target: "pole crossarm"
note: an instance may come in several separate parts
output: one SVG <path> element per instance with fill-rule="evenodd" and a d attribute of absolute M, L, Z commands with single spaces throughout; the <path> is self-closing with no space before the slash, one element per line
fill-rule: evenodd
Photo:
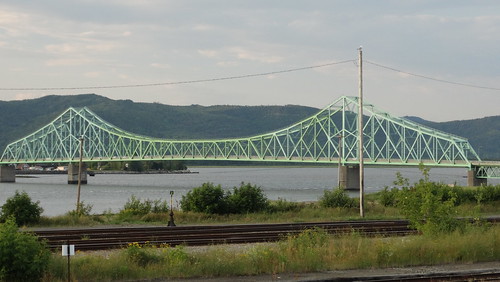
<path fill-rule="evenodd" d="M 358 113 L 358 98 L 343 96 L 314 115 L 285 128 L 265 134 L 242 138 L 207 140 L 174 140 L 154 138 L 131 133 L 116 127 L 100 118 L 87 108 L 69 108 L 50 123 L 33 133 L 7 145 L 0 159 L 0 164 L 27 163 L 70 163 L 79 161 L 79 150 L 80 138 L 84 137 L 83 162 L 110 161 L 156 160 L 227 160 L 326 163 L 349 165 L 359 164 L 357 123 Z M 471 160 L 481 160 L 466 139 L 432 129 L 403 118 L 398 118 L 378 110 L 372 105 L 364 103 L 363 107 L 364 115 L 363 131 L 364 141 L 364 164 L 369 165 L 417 165 L 470 167 Z"/>

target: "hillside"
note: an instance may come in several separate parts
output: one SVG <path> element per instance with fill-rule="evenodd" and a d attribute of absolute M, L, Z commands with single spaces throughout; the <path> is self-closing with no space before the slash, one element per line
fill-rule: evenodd
<path fill-rule="evenodd" d="M 318 109 L 309 107 L 288 105 L 284 106 L 235 106 L 225 105 L 204 107 L 199 105 L 183 106 L 174 106 L 155 103 L 136 103 L 129 100 L 113 100 L 93 94 L 86 94 L 75 96 L 47 96 L 42 98 L 22 101 L 0 101 L 0 119 L 5 122 L 0 123 L 0 151 L 9 143 L 23 137 L 50 122 L 69 107 L 87 107 L 105 120 L 117 126 L 130 132 L 148 136 L 173 139 L 227 138 L 249 136 L 276 130 L 287 126 L 316 113 Z"/>
<path fill-rule="evenodd" d="M 500 160 L 500 115 L 478 119 L 443 122 L 439 123 L 422 120 L 418 121 L 420 123 L 439 130 L 467 138 L 473 147 L 483 160 Z"/>
<path fill-rule="evenodd" d="M 276 130 L 292 124 L 316 113 L 319 109 L 310 107 L 290 105 L 282 106 L 241 106 L 223 105 L 206 107 L 197 105 L 185 106 L 174 106 L 155 103 L 138 103 L 128 100 L 114 100 L 94 94 L 84 94 L 75 96 L 47 96 L 37 99 L 18 101 L 0 101 L 0 119 L 5 122 L 0 123 L 0 152 L 9 143 L 25 136 L 51 121 L 69 107 L 87 107 L 107 121 L 121 128 L 134 133 L 148 136 L 173 139 L 201 139 L 224 138 L 249 136 Z M 496 116 L 478 119 L 437 123 L 428 121 L 415 117 L 408 118 L 425 125 L 469 139 L 472 145 L 483 159 L 491 159 L 500 160 L 500 116 Z"/>

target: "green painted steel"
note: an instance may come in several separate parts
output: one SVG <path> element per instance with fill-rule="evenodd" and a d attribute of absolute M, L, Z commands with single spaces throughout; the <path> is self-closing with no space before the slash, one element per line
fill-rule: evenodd
<path fill-rule="evenodd" d="M 340 162 L 344 165 L 355 165 L 359 163 L 358 153 L 357 97 L 341 97 L 315 115 L 280 130 L 260 135 L 243 138 L 212 140 L 172 140 L 153 138 L 130 133 L 111 125 L 86 108 L 70 108 L 46 126 L 27 136 L 8 145 L 1 156 L 0 164 L 23 163 L 56 163 L 79 162 L 79 137 L 84 137 L 83 158 L 84 162 L 147 160 L 221 160 L 320 163 L 329 163 L 336 164 Z M 392 116 L 365 102 L 364 107 L 364 164 L 369 165 L 418 165 L 458 167 L 471 167 L 471 161 L 480 161 L 479 157 L 466 139 L 429 128 L 406 119 Z"/>
<path fill-rule="evenodd" d="M 495 178 L 500 179 L 500 163 L 496 162 L 480 162 L 478 163 L 474 163 L 473 162 L 472 167 L 475 171 L 476 178 Z"/>

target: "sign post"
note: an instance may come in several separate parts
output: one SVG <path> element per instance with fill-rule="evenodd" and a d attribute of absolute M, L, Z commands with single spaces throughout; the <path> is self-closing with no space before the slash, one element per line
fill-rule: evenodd
<path fill-rule="evenodd" d="M 76 255 L 75 254 L 75 245 L 70 245 L 68 240 L 67 245 L 62 245 L 62 256 L 67 256 L 68 277 L 68 282 L 72 281 L 71 280 L 70 271 L 70 256 Z"/>

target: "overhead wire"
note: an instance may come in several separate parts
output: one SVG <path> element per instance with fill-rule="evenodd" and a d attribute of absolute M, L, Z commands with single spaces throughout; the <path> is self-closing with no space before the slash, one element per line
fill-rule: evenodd
<path fill-rule="evenodd" d="M 70 87 L 0 87 L 0 91 L 43 91 L 66 90 L 84 90 L 101 89 L 124 88 L 132 88 L 149 87 L 175 85 L 200 83 L 240 79 L 263 76 L 294 72 L 331 66 L 340 64 L 351 63 L 357 64 L 357 59 L 350 59 L 352 60 L 347 60 L 303 67 L 275 71 L 241 75 L 233 76 L 210 78 L 204 79 L 153 83 L 139 84 L 117 85 L 86 86 Z M 496 91 L 500 91 L 500 88 L 470 84 L 447 80 L 437 78 L 425 75 L 418 74 L 402 70 L 370 61 L 364 60 L 364 62 L 375 66 L 381 68 L 421 78 L 438 82 L 462 86 Z"/>
<path fill-rule="evenodd" d="M 483 89 L 498 91 L 500 91 L 500 88 L 483 86 L 458 82 L 447 80 L 437 78 L 419 74 L 409 72 L 401 70 L 391 67 L 365 60 L 366 63 L 382 68 L 387 69 L 392 71 L 409 75 L 421 78 L 438 82 L 456 85 L 469 87 Z"/>
<path fill-rule="evenodd" d="M 205 79 L 191 80 L 171 82 L 165 82 L 142 84 L 116 85 L 92 86 L 70 87 L 23 87 L 17 88 L 13 87 L 9 88 L 0 88 L 0 91 L 36 91 L 59 90 L 82 90 L 99 89 L 122 88 L 131 88 L 146 87 L 163 86 L 172 85 L 189 84 L 220 81 L 246 78 L 264 76 L 293 72 L 305 70 L 325 67 L 335 65 L 353 62 L 356 60 L 346 60 L 344 61 L 334 62 L 317 65 L 275 71 L 259 73 L 234 76 L 211 78 Z"/>

